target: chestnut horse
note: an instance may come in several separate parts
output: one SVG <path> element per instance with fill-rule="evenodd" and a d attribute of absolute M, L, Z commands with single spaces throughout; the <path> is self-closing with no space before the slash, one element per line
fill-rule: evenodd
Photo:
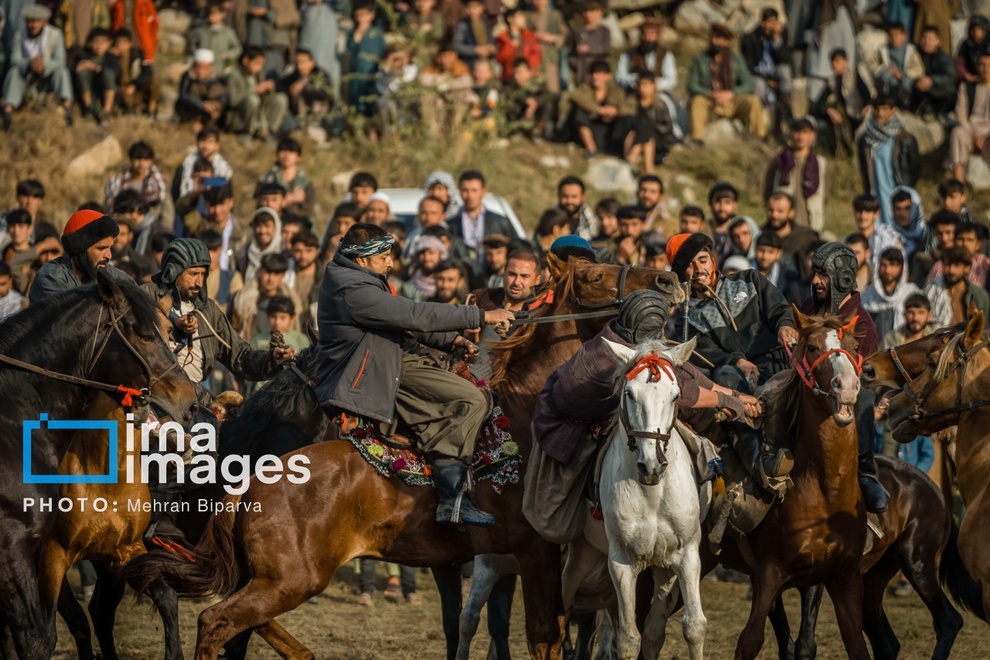
<path fill-rule="evenodd" d="M 381 478 L 349 442 L 321 442 L 294 453 L 309 459 L 311 476 L 308 482 L 265 484 L 254 479 L 245 495 L 226 497 L 229 509 L 213 517 L 196 548 L 194 564 L 173 554 L 154 551 L 137 558 L 125 569 L 125 576 L 138 578 L 140 587 L 161 576 L 183 596 L 221 595 L 226 599 L 200 613 L 196 658 L 215 658 L 223 644 L 243 630 L 253 629 L 283 656 L 309 658 L 313 655 L 273 619 L 324 590 L 339 567 L 354 557 L 371 557 L 413 566 L 437 566 L 466 561 L 479 553 L 515 553 L 520 561 L 527 618 L 527 636 L 532 656 L 558 659 L 563 635 L 559 547 L 542 541 L 521 514 L 522 480 L 497 495 L 486 481 L 477 485 L 476 495 L 482 507 L 495 515 L 496 526 L 483 530 L 437 525 L 434 519 L 437 501 L 433 489 L 406 485 L 396 477 Z M 604 315 L 596 312 L 613 312 L 630 291 L 653 287 L 678 302 L 680 290 L 672 275 L 657 270 L 591 264 L 573 259 L 566 265 L 550 257 L 555 286 L 547 297 L 542 317 L 586 312 L 596 317 L 533 325 L 520 331 L 495 367 L 501 406 L 513 421 L 512 433 L 524 457 L 530 450 L 529 422 L 536 395 L 549 374 L 604 325 Z M 505 359 L 525 344 L 530 347 L 526 360 Z M 525 397 L 517 385 L 523 380 L 533 390 Z"/>
<path fill-rule="evenodd" d="M 858 345 L 852 331 L 856 319 L 845 323 L 837 317 L 807 317 L 794 308 L 794 319 L 800 338 L 793 355 L 797 373 L 776 376 L 794 378 L 793 385 L 784 394 L 790 401 L 778 402 L 794 415 L 793 450 L 796 463 L 790 475 L 793 483 L 784 500 L 773 505 L 760 525 L 743 539 L 729 539 L 722 551 L 722 563 L 753 576 L 753 594 L 750 617 L 738 640 L 735 658 L 756 658 L 763 645 L 766 620 L 779 594 L 787 588 L 824 584 L 833 601 L 844 646 L 850 658 L 865 659 L 869 657 L 862 631 L 863 587 L 860 564 L 866 537 L 866 514 L 857 480 L 857 439 L 853 410 L 860 387 Z"/>
<path fill-rule="evenodd" d="M 919 435 L 929 435 L 957 424 L 955 457 L 959 490 L 967 509 L 959 531 L 959 553 L 965 567 L 982 589 L 982 611 L 975 612 L 983 619 L 990 610 L 990 557 L 985 543 L 990 526 L 990 483 L 986 477 L 990 468 L 990 446 L 987 442 L 987 430 L 990 425 L 990 351 L 983 312 L 971 309 L 964 330 L 952 336 L 940 354 L 928 356 L 926 371 L 905 384 L 902 392 L 891 399 L 888 414 L 894 438 L 900 442 L 909 442 Z M 907 356 L 913 352 L 909 344 L 903 352 Z"/>

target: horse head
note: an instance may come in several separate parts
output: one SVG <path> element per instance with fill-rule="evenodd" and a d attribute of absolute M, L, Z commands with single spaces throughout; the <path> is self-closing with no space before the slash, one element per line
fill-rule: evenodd
<path fill-rule="evenodd" d="M 864 360 L 862 378 L 864 384 L 879 395 L 891 390 L 898 390 L 924 372 L 932 356 L 940 355 L 950 340 L 966 327 L 964 323 L 940 329 L 931 334 L 906 344 L 881 350 Z"/>
<path fill-rule="evenodd" d="M 101 269 L 97 278 L 100 307 L 95 313 L 97 324 L 90 345 L 83 348 L 82 356 L 87 362 L 88 378 L 107 384 L 118 385 L 124 407 L 130 408 L 137 402 L 147 398 L 166 417 L 175 420 L 186 427 L 199 407 L 195 387 L 178 364 L 165 339 L 170 329 L 167 318 L 148 295 L 132 283 L 115 281 Z"/>
<path fill-rule="evenodd" d="M 909 442 L 919 435 L 930 435 L 949 426 L 957 424 L 961 413 L 990 404 L 986 397 L 988 389 L 984 374 L 990 364 L 990 345 L 985 334 L 986 325 L 983 312 L 971 313 L 964 329 L 950 337 L 943 352 L 929 355 L 926 372 L 905 385 L 902 392 L 891 399 L 888 409 L 889 423 L 894 439 L 900 442 Z"/>
<path fill-rule="evenodd" d="M 687 343 L 671 347 L 662 341 L 648 342 L 633 348 L 605 340 L 607 345 L 620 361 L 621 366 L 616 378 L 620 394 L 618 418 L 626 437 L 629 450 L 637 454 L 636 466 L 640 483 L 647 486 L 658 485 L 665 472 L 668 462 L 666 454 L 669 441 L 676 418 L 676 401 L 681 393 L 674 369 L 688 359 L 695 347 L 696 338 Z"/>
<path fill-rule="evenodd" d="M 805 316 L 795 306 L 793 311 L 796 327 L 800 338 L 792 356 L 794 367 L 805 386 L 814 393 L 825 397 L 830 407 L 833 420 L 839 426 L 846 426 L 855 419 L 854 407 L 860 391 L 860 378 L 862 359 L 858 354 L 858 342 L 854 335 L 857 317 L 846 319 L 831 316 L 825 317 Z"/>
<path fill-rule="evenodd" d="M 658 291 L 670 300 L 673 306 L 684 301 L 684 293 L 674 275 L 670 272 L 653 269 L 611 264 L 597 264 L 572 256 L 565 262 L 552 253 L 547 253 L 547 261 L 553 283 L 557 283 L 557 295 L 562 294 L 565 299 L 560 302 L 572 305 L 574 312 L 580 312 L 613 307 L 617 309 L 626 296 L 639 289 L 650 289 Z"/>

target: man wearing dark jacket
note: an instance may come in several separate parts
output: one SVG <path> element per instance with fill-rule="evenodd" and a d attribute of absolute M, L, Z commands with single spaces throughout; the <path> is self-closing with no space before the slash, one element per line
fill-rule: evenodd
<path fill-rule="evenodd" d="M 913 112 L 926 111 L 940 116 L 952 111 L 956 99 L 957 89 L 955 85 L 955 64 L 951 56 L 943 50 L 937 26 L 928 25 L 923 28 L 919 48 L 919 54 L 925 70 L 923 77 L 914 81 L 910 99 L 909 107 Z"/>
<path fill-rule="evenodd" d="M 846 319 L 856 318 L 855 333 L 859 342 L 859 355 L 866 357 L 876 352 L 879 346 L 876 328 L 869 313 L 862 305 L 860 295 L 855 289 L 857 264 L 855 253 L 846 245 L 835 241 L 824 245 L 815 251 L 812 261 L 813 273 L 811 295 L 800 308 L 803 313 L 819 315 L 838 315 Z M 888 508 L 888 495 L 878 479 L 874 455 L 875 433 L 874 409 L 875 395 L 869 387 L 861 387 L 855 406 L 855 414 L 859 443 L 859 482 L 867 511 L 881 513 Z"/>
<path fill-rule="evenodd" d="M 445 351 L 461 346 L 474 353 L 476 347 L 457 332 L 510 321 L 515 317 L 509 310 L 484 311 L 477 307 L 415 302 L 396 296 L 388 283 L 394 239 L 378 226 L 361 222 L 347 230 L 321 284 L 319 308 L 319 360 L 317 368 L 317 393 L 319 402 L 330 417 L 343 410 L 389 426 L 397 416 L 415 433 L 419 447 L 433 463 L 434 483 L 440 501 L 436 517 L 438 523 L 494 524 L 494 519 L 463 498 L 464 484 L 478 434 L 490 408 L 483 392 L 456 375 L 431 365 L 430 360 L 415 353 L 419 343 Z"/>
<path fill-rule="evenodd" d="M 756 94 L 766 106 L 771 107 L 780 102 L 787 108 L 791 92 L 791 55 L 778 11 L 770 6 L 762 10 L 760 25 L 741 39 L 740 46 L 742 55 L 748 65 L 756 87 Z"/>

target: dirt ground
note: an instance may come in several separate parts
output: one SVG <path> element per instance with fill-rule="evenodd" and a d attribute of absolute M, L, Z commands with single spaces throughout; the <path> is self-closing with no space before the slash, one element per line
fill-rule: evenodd
<path fill-rule="evenodd" d="M 421 573 L 416 577 L 424 603 L 419 607 L 388 602 L 378 592 L 371 610 L 354 604 L 355 574 L 347 565 L 314 604 L 305 604 L 278 619 L 281 624 L 314 652 L 317 658 L 340 660 L 443 658 L 445 649 L 441 626 L 438 594 L 429 575 Z M 718 582 L 707 578 L 702 585 L 703 602 L 708 622 L 705 657 L 731 658 L 736 640 L 748 616 L 747 585 Z M 162 657 L 161 622 L 146 600 L 136 604 L 129 593 L 118 611 L 116 630 L 117 644 L 121 656 L 142 660 Z M 907 660 L 929 658 L 935 641 L 930 616 L 916 595 L 900 598 L 888 595 L 885 602 L 889 618 L 902 646 L 900 658 Z M 986 625 L 969 614 L 964 614 L 965 624 L 955 644 L 952 657 L 966 659 L 985 657 L 990 647 Z M 845 657 L 829 601 L 823 603 L 817 636 L 819 659 L 828 660 Z M 184 601 L 179 605 L 185 657 L 193 657 L 198 612 L 209 603 Z M 512 618 L 511 647 L 515 658 L 526 658 L 521 592 L 517 589 Z M 663 657 L 687 658 L 687 649 L 681 634 L 679 617 L 670 621 Z M 75 653 L 69 633 L 60 619 L 58 628 L 59 642 L 55 658 L 74 658 Z M 489 644 L 483 617 L 470 657 L 484 658 Z M 254 637 L 249 658 L 273 658 L 278 657 L 258 637 Z M 793 629 L 798 625 L 799 604 L 796 592 L 788 592 L 786 603 Z M 761 658 L 776 658 L 776 647 L 768 624 L 767 641 Z M 384 569 L 379 565 L 380 588 L 384 588 Z"/>

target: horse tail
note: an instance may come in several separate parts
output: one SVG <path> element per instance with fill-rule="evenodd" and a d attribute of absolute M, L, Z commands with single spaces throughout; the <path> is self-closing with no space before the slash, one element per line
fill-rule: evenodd
<path fill-rule="evenodd" d="M 137 593 L 144 593 L 153 581 L 161 579 L 174 589 L 179 596 L 199 598 L 217 595 L 226 596 L 235 591 L 239 585 L 241 572 L 235 547 L 234 530 L 237 504 L 242 495 L 228 495 L 223 501 L 224 507 L 209 520 L 201 538 L 194 548 L 183 547 L 178 550 L 154 549 L 130 561 L 123 569 L 122 577 L 134 587 Z"/>
<path fill-rule="evenodd" d="M 947 545 L 942 555 L 939 567 L 939 577 L 943 587 L 947 589 L 953 600 L 964 609 L 971 612 L 986 623 L 987 618 L 984 610 L 981 587 L 968 572 L 963 563 L 958 550 L 958 535 L 959 531 L 954 519 L 950 516 L 950 531 Z"/>

